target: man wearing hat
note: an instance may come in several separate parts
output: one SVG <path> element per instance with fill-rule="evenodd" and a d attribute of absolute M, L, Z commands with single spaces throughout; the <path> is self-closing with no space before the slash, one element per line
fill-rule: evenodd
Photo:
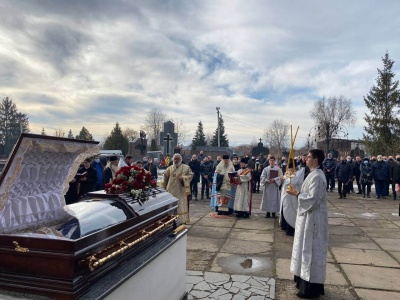
<path fill-rule="evenodd" d="M 216 167 L 214 176 L 213 180 L 212 193 L 212 198 L 210 202 L 210 206 L 214 208 L 219 214 L 232 214 L 233 210 L 236 187 L 235 186 L 231 186 L 230 182 L 229 173 L 236 172 L 233 165 L 229 158 L 229 155 L 223 155 L 222 160 Z"/>
<path fill-rule="evenodd" d="M 115 174 L 118 170 L 118 157 L 116 156 L 111 156 L 109 161 L 106 166 L 104 172 L 104 183 L 108 183 L 111 181 L 115 178 Z"/>
<path fill-rule="evenodd" d="M 235 178 L 237 183 L 235 198 L 234 205 L 234 210 L 238 217 L 243 217 L 248 218 L 250 214 L 251 210 L 252 185 L 252 171 L 247 165 L 247 158 L 242 158 L 240 162 L 241 169 L 237 170 L 237 177 Z"/>

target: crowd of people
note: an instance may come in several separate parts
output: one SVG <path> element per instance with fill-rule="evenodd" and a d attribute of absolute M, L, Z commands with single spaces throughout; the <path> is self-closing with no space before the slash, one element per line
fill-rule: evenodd
<path fill-rule="evenodd" d="M 104 190 L 105 184 L 108 183 L 115 178 L 115 173 L 123 166 L 130 166 L 134 165 L 141 166 L 146 170 L 151 173 L 151 178 L 155 180 L 157 179 L 157 167 L 152 157 L 148 157 L 146 161 L 144 162 L 140 160 L 134 161 L 133 157 L 129 155 L 124 158 L 120 158 L 113 155 L 108 158 L 108 161 L 101 160 L 99 156 L 95 156 L 94 158 L 86 158 L 78 170 L 74 178 L 70 181 L 68 190 L 65 196 L 66 204 L 71 204 L 77 202 L 85 195 L 90 192 Z"/>

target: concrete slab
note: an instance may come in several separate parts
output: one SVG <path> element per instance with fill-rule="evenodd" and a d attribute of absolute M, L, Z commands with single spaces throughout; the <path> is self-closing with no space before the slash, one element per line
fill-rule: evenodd
<path fill-rule="evenodd" d="M 398 251 L 400 248 L 400 239 L 382 238 L 373 238 L 384 250 L 393 251 Z"/>
<path fill-rule="evenodd" d="M 399 263 L 400 261 L 400 252 L 396 252 L 390 251 L 389 253 L 394 257 L 395 257 L 395 260 L 396 258 Z M 399 248 L 398 250 L 400 250 Z"/>
<path fill-rule="evenodd" d="M 400 293 L 386 291 L 382 291 L 366 289 L 357 288 L 355 291 L 360 298 L 360 300 L 381 300 L 385 299 L 396 300 L 400 300 Z"/>
<path fill-rule="evenodd" d="M 338 285 L 344 286 L 348 284 L 342 273 L 337 265 L 331 263 L 327 263 L 326 270 L 326 279 L 325 284 Z"/>
<path fill-rule="evenodd" d="M 236 218 L 235 217 L 219 218 L 209 217 L 211 218 L 203 218 L 195 224 L 200 226 L 219 227 L 229 227 L 227 228 L 233 227 L 234 223 L 236 222 Z"/>
<path fill-rule="evenodd" d="M 237 239 L 232 238 L 228 238 L 223 246 L 221 250 L 221 252 L 225 253 L 238 254 L 257 254 L 271 252 L 272 250 L 272 243 L 257 241 L 245 241 Z"/>
<path fill-rule="evenodd" d="M 216 257 L 212 264 L 210 271 L 213 272 L 218 272 L 230 274 L 236 274 L 256 276 L 263 277 L 273 277 L 273 265 L 272 260 L 269 256 L 265 255 L 241 255 L 226 253 L 219 253 Z"/>
<path fill-rule="evenodd" d="M 188 233 L 188 236 L 204 237 L 209 238 L 223 239 L 224 238 L 228 235 L 231 230 L 231 228 L 221 227 L 213 227 L 196 225 L 192 225 Z"/>
<path fill-rule="evenodd" d="M 329 247 L 349 248 L 362 249 L 380 250 L 380 249 L 370 238 L 366 237 L 359 236 L 337 235 L 332 235 L 330 236 L 329 237 Z"/>
<path fill-rule="evenodd" d="M 372 250 L 359 249 L 341 248 L 333 248 L 331 249 L 338 263 L 345 264 L 369 265 L 374 266 L 393 267 L 399 264 L 384 251 Z"/>
<path fill-rule="evenodd" d="M 328 221 L 329 226 L 333 225 L 350 226 L 355 226 L 355 225 L 350 219 L 346 218 L 329 218 Z"/>
<path fill-rule="evenodd" d="M 278 279 L 282 279 L 293 280 L 294 276 L 293 275 L 290 271 L 290 259 L 284 259 L 278 258 L 276 261 L 276 275 Z"/>
<path fill-rule="evenodd" d="M 211 252 L 215 252 L 219 251 L 219 250 L 224 243 L 224 240 L 222 239 L 207 238 L 201 237 L 188 236 L 187 241 L 187 250 L 198 250 Z"/>
<path fill-rule="evenodd" d="M 363 231 L 369 236 L 372 237 L 381 238 L 400 239 L 399 229 L 381 228 L 375 228 L 367 227 L 363 227 L 362 230 Z"/>
<path fill-rule="evenodd" d="M 212 252 L 203 251 L 195 250 L 187 250 L 187 262 L 186 266 L 187 270 L 200 271 L 205 271 L 211 263 L 214 258 L 215 254 Z"/>
<path fill-rule="evenodd" d="M 360 235 L 363 233 L 360 229 L 356 227 L 346 226 L 337 225 L 335 226 L 329 226 L 329 234 L 332 235 L 349 235 L 353 236 L 356 235 Z"/>
<path fill-rule="evenodd" d="M 238 219 L 235 224 L 234 227 L 237 229 L 241 229 L 260 230 L 273 230 L 275 226 L 274 223 L 274 219 L 269 219 L 259 216 L 255 217 L 252 217 L 248 219 Z"/>
<path fill-rule="evenodd" d="M 272 243 L 274 240 L 274 234 L 273 232 L 269 233 L 264 232 L 266 231 L 260 230 L 248 230 L 238 229 L 234 229 L 229 233 L 229 238 L 232 238 L 247 241 L 257 241 L 268 242 Z"/>
<path fill-rule="evenodd" d="M 342 264 L 341 266 L 345 272 L 347 276 L 351 282 L 355 287 L 370 288 L 375 288 L 379 287 L 380 289 L 392 291 L 400 291 L 400 286 L 398 283 L 398 276 L 400 273 L 400 268 L 392 268 L 376 267 L 356 265 L 352 265 Z"/>
<path fill-rule="evenodd" d="M 290 260 L 292 253 L 293 243 L 275 243 L 275 252 L 274 254 L 276 258 L 289 258 Z"/>

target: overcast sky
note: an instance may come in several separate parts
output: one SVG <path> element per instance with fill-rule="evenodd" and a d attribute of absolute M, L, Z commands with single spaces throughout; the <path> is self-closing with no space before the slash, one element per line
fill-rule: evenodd
<path fill-rule="evenodd" d="M 185 144 L 190 143 L 199 121 L 203 121 L 205 133 L 213 133 L 217 126 L 216 107 L 220 107 L 230 145 L 249 143 L 263 136 L 264 129 L 275 119 L 281 119 L 296 126 L 301 125 L 296 146 L 303 146 L 313 123 L 309 113 L 315 101 L 323 96 L 329 97 L 342 95 L 350 99 L 357 113 L 357 126 L 348 129 L 352 139 L 362 138 L 363 116 L 367 111 L 363 99 L 375 83 L 378 68 L 384 67 L 381 59 L 387 51 L 394 62 L 395 80 L 400 79 L 400 4 L 398 0 L 373 1 L 310 1 L 263 1 L 206 1 L 130 1 L 48 0 L 37 1 L 1 0 L 0 8 L 0 97 L 11 97 L 20 111 L 29 115 L 31 133 L 40 133 L 43 126 L 49 136 L 59 129 L 68 132 L 70 128 L 75 136 L 84 125 L 98 141 L 109 134 L 117 121 L 123 129 L 127 127 L 139 130 L 147 113 L 154 107 L 161 109 L 169 118 L 181 120 L 190 133 Z"/>

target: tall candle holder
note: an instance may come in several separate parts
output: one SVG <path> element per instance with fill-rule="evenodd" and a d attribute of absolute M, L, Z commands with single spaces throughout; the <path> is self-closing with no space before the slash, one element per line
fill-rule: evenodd
<path fill-rule="evenodd" d="M 294 160 L 295 153 L 294 146 L 297 135 L 299 129 L 298 125 L 296 131 L 294 138 L 293 135 L 293 129 L 291 124 L 290 126 L 290 130 L 291 146 L 288 157 L 288 165 L 287 170 L 285 173 L 285 177 L 290 179 L 290 182 L 287 189 L 288 192 L 293 192 L 294 188 L 292 184 L 292 178 L 294 178 L 296 174 L 296 170 L 295 159 Z"/>

